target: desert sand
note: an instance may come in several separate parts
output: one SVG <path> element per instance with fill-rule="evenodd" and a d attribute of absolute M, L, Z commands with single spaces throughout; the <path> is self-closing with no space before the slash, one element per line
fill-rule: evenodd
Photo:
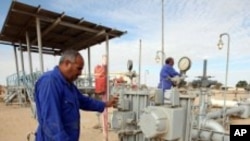
<path fill-rule="evenodd" d="M 27 135 L 32 132 L 36 131 L 37 124 L 36 120 L 32 117 L 32 115 L 30 107 L 24 107 L 17 105 L 10 105 L 6 106 L 3 102 L 0 102 L 0 141 L 27 141 Z M 101 129 L 95 129 L 91 128 L 97 123 L 97 117 L 95 113 L 93 112 L 81 112 L 81 128 L 80 141 L 102 141 L 103 135 Z M 113 131 L 109 131 L 109 141 L 118 141 L 118 137 L 117 134 Z M 30 141 L 33 141 L 34 137 L 35 136 L 31 135 Z M 112 111 L 112 108 L 108 110 Z"/>

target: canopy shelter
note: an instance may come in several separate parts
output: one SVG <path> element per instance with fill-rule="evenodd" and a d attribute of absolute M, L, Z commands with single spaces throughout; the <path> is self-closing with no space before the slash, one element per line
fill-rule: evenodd
<path fill-rule="evenodd" d="M 111 38 L 122 36 L 125 32 L 114 29 L 100 25 L 86 21 L 83 18 L 79 19 L 65 15 L 65 12 L 59 13 L 54 12 L 41 8 L 40 6 L 36 7 L 21 3 L 17 1 L 13 1 L 11 5 L 7 16 L 0 35 L 0 41 L 6 44 L 17 45 L 22 44 L 24 49 L 27 50 L 26 46 L 27 42 L 26 33 L 27 33 L 30 40 L 31 52 L 39 52 L 39 40 L 42 39 L 42 52 L 44 53 L 58 55 L 64 50 L 70 48 L 78 50 L 81 50 L 102 42 L 106 40 L 106 35 L 108 35 L 110 40 Z M 40 29 L 40 35 L 37 34 Z"/>
<path fill-rule="evenodd" d="M 60 55 L 63 50 L 70 49 L 68 48 L 77 50 L 88 49 L 92 46 L 122 35 L 126 32 L 89 22 L 84 20 L 83 18 L 79 19 L 70 16 L 66 16 L 64 12 L 58 13 L 43 9 L 39 6 L 36 7 L 29 5 L 16 1 L 12 1 L 11 5 L 8 12 L 7 16 L 2 28 L 0 36 L 0 44 L 14 45 L 15 49 L 18 47 L 20 51 L 29 51 L 29 56 L 30 64 L 32 64 L 31 60 L 30 52 L 38 52 L 40 56 L 41 71 L 43 71 L 43 58 L 42 54 Z M 88 50 L 89 56 L 90 56 L 90 50 Z M 22 52 L 21 54 L 21 60 L 22 58 Z M 87 59 L 90 61 L 90 57 Z"/>
<path fill-rule="evenodd" d="M 30 70 L 30 74 L 34 73 L 33 72 L 32 63 L 31 52 L 38 52 L 40 60 L 40 68 L 41 72 L 44 72 L 43 58 L 43 54 L 60 55 L 64 50 L 69 49 L 73 49 L 77 50 L 88 49 L 88 65 L 89 75 L 91 74 L 90 55 L 90 47 L 103 42 L 106 41 L 107 50 L 106 54 L 108 54 L 108 40 L 123 35 L 126 31 L 121 31 L 108 27 L 100 25 L 90 22 L 84 20 L 83 18 L 79 19 L 70 16 L 66 16 L 64 12 L 58 13 L 44 9 L 39 6 L 36 7 L 29 5 L 13 0 L 11 4 L 5 21 L 2 28 L 0 36 L 0 44 L 4 44 L 14 46 L 14 50 L 16 65 L 17 76 L 19 77 L 18 71 L 19 72 L 17 56 L 17 47 L 20 51 L 20 54 L 22 71 L 24 71 L 23 51 L 28 51 L 29 59 Z"/>
<path fill-rule="evenodd" d="M 86 21 L 82 18 L 80 19 L 65 15 L 64 11 L 63 13 L 58 13 L 44 9 L 39 6 L 36 7 L 29 5 L 13 0 L 10 7 L 6 18 L 1 31 L 0 36 L 0 44 L 10 45 L 14 47 L 15 60 L 16 66 L 16 77 L 18 81 L 18 86 L 21 76 L 19 73 L 19 69 L 17 57 L 17 48 L 20 52 L 22 72 L 24 70 L 23 51 L 27 51 L 29 59 L 31 81 L 28 81 L 28 79 L 22 79 L 23 83 L 28 83 L 29 82 L 32 84 L 23 84 L 30 90 L 28 95 L 32 96 L 33 92 L 33 88 L 31 88 L 34 84 L 35 79 L 33 74 L 31 52 L 35 52 L 39 53 L 40 65 L 40 71 L 44 73 L 43 60 L 43 54 L 60 55 L 64 50 L 69 49 L 73 49 L 77 50 L 88 49 L 88 63 L 89 77 L 91 73 L 90 58 L 90 47 L 94 45 L 106 42 L 106 46 L 107 62 L 109 65 L 109 40 L 113 38 L 118 37 L 126 33 L 126 31 L 121 31 L 108 27 L 100 25 L 90 22 Z M 107 72 L 109 75 L 109 66 L 107 66 Z M 109 87 L 107 87 L 107 93 L 109 93 Z M 93 83 L 89 82 L 89 86 Z M 33 98 L 30 98 L 31 102 L 32 102 Z"/>

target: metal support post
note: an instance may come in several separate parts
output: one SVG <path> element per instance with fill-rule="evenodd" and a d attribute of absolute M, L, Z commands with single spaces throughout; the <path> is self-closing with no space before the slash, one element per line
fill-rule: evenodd
<path fill-rule="evenodd" d="M 20 86 L 20 77 L 19 70 L 18 61 L 17 54 L 17 50 L 15 46 L 13 46 L 14 52 L 15 62 L 16 66 L 17 80 L 18 86 Z"/>
<path fill-rule="evenodd" d="M 31 77 L 32 76 L 32 81 L 33 83 L 33 75 L 31 74 L 33 74 L 32 60 L 32 58 L 30 48 L 30 41 L 28 32 L 26 32 L 26 36 L 27 48 L 29 60 L 30 72 Z"/>
<path fill-rule="evenodd" d="M 103 97 L 103 101 L 107 101 L 109 98 L 109 92 L 110 94 L 109 90 L 110 92 L 109 87 L 109 36 L 110 35 L 106 34 L 106 51 L 107 57 L 106 55 L 107 59 L 106 57 L 107 61 L 106 68 L 106 81 L 107 85 L 106 92 Z M 108 141 L 108 110 L 106 107 L 103 113 L 103 129 L 104 141 Z"/>
<path fill-rule="evenodd" d="M 41 34 L 40 19 L 38 18 L 36 18 L 36 24 L 37 34 L 38 44 L 39 52 L 40 64 L 40 68 L 43 73 L 44 71 L 44 65 L 43 61 L 42 46 L 42 39 Z"/>
<path fill-rule="evenodd" d="M 139 70 L 138 83 L 140 86 L 141 82 L 141 41 L 140 39 L 139 52 Z"/>
<path fill-rule="evenodd" d="M 164 53 L 163 55 L 164 51 L 164 0 L 162 0 L 162 50 L 161 51 L 163 52 L 162 55 L 162 65 L 164 65 L 164 58 L 165 60 L 164 56 L 165 58 Z"/>
<path fill-rule="evenodd" d="M 91 55 L 90 46 L 87 51 L 88 51 L 88 74 L 89 86 L 92 86 L 92 82 L 91 69 L 91 56 L 90 58 Z"/>
<path fill-rule="evenodd" d="M 24 62 L 23 53 L 22 44 L 23 43 L 19 42 L 20 56 L 21 60 L 22 74 L 23 75 L 25 75 Z"/>
<path fill-rule="evenodd" d="M 222 38 L 223 36 L 227 36 L 228 41 L 227 44 L 227 55 L 226 66 L 225 81 L 225 88 L 223 96 L 224 98 L 224 105 L 223 109 L 224 107 L 223 122 L 223 127 L 225 124 L 225 120 L 224 122 L 225 118 L 225 116 L 226 106 L 225 108 L 226 104 L 226 98 L 227 88 L 228 90 L 227 86 L 228 76 L 229 60 L 230 44 L 230 35 L 227 33 L 222 33 L 221 35 L 220 33 L 220 37 L 219 35 L 220 39 L 218 45 L 219 49 L 222 49 L 223 45 Z"/>

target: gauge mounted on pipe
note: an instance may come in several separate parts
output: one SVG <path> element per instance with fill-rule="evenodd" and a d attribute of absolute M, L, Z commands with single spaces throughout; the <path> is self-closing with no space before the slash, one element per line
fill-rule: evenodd
<path fill-rule="evenodd" d="M 185 73 L 186 71 L 190 69 L 191 65 L 191 60 L 187 57 L 183 57 L 179 60 L 178 64 L 178 68 L 179 68 L 181 73 Z"/>

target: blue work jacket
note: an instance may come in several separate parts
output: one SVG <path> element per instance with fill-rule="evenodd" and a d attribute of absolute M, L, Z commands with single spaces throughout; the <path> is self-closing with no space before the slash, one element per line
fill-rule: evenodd
<path fill-rule="evenodd" d="M 171 65 L 167 64 L 163 66 L 160 73 L 160 81 L 158 85 L 158 89 L 159 88 L 163 90 L 163 93 L 166 89 L 170 89 L 172 85 L 171 79 L 170 81 L 169 78 L 171 78 L 175 76 L 179 75 L 179 73 L 175 71 L 175 70 Z"/>
<path fill-rule="evenodd" d="M 79 109 L 90 111 L 94 111 L 103 112 L 105 107 L 105 103 L 100 101 L 95 100 L 86 96 L 82 95 L 74 84 L 67 82 L 60 71 L 58 67 L 56 67 L 51 71 L 47 72 L 42 75 L 36 83 L 35 88 L 35 99 L 37 110 L 37 116 L 39 124 L 36 134 L 36 141 L 78 141 L 80 132 L 80 113 Z"/>

